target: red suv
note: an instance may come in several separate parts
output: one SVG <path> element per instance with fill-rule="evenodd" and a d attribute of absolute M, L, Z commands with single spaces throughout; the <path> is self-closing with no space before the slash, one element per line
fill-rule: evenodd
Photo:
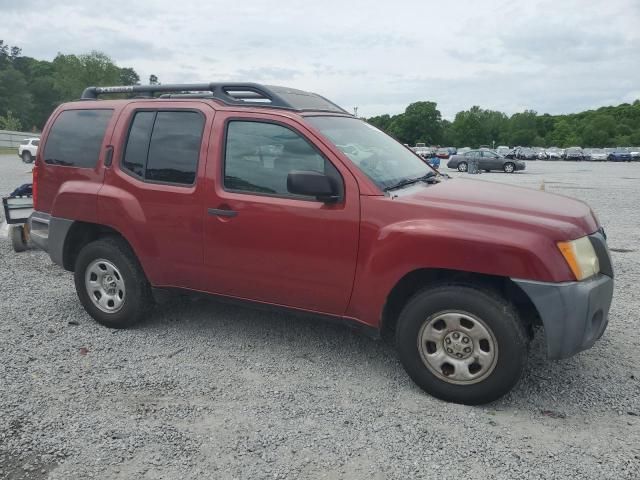
<path fill-rule="evenodd" d="M 549 359 L 565 358 L 592 346 L 605 330 L 613 291 L 613 272 L 604 233 L 590 207 L 578 201 L 534 190 L 441 175 L 403 145 L 319 95 L 283 87 L 214 83 L 204 84 L 87 88 L 80 101 L 64 104 L 53 113 L 44 130 L 34 172 L 34 212 L 30 220 L 32 240 L 74 276 L 78 297 L 91 317 L 110 328 L 130 327 L 152 311 L 153 289 L 178 288 L 338 318 L 381 336 L 394 338 L 401 361 L 412 379 L 430 394 L 449 401 L 476 404 L 494 400 L 514 387 L 525 367 L 529 342 L 537 325 L 544 328 Z M 143 94 L 130 99 L 98 100 L 103 94 Z"/>

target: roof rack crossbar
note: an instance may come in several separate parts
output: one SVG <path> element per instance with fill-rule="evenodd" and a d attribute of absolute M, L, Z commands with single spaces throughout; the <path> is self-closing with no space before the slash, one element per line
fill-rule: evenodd
<path fill-rule="evenodd" d="M 343 113 L 347 113 L 345 110 L 323 97 L 312 93 L 280 87 L 272 87 L 254 83 L 228 82 L 222 83 L 166 84 L 99 87 L 88 87 L 82 92 L 81 100 L 97 100 L 100 95 L 111 94 L 135 94 L 153 99 L 155 94 L 160 94 L 160 98 L 214 98 L 230 105 L 248 105 L 287 109 L 299 111 L 311 110 L 332 111 Z M 314 100 L 313 107 L 308 106 L 300 101 L 301 96 Z"/>
<path fill-rule="evenodd" d="M 255 83 L 209 83 L 150 85 L 117 86 L 105 87 L 87 87 L 82 94 L 81 99 L 86 100 L 96 100 L 100 95 L 109 94 L 120 94 L 125 93 L 138 94 L 143 93 L 152 96 L 157 93 L 165 94 L 172 93 L 189 95 L 195 92 L 210 92 L 213 97 L 231 104 L 244 103 L 248 100 L 255 100 L 268 101 L 269 106 L 296 109 L 269 88 Z"/>

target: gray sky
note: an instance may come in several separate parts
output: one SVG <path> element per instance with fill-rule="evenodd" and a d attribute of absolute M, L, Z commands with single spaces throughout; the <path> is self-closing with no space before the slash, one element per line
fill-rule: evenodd
<path fill-rule="evenodd" d="M 394 1 L 324 0 L 315 2 L 282 0 L 207 1 L 71 0 L 0 0 L 0 40 L 22 47 L 24 55 L 50 60 L 58 53 L 85 53 L 95 48 L 109 55 L 121 66 L 132 66 L 145 81 L 152 72 L 164 83 L 230 80 L 251 81 L 286 85 L 323 94 L 350 110 L 357 105 L 362 116 L 401 112 L 411 101 L 435 100 L 446 119 L 475 104 L 511 113 L 525 109 L 551 113 L 567 113 L 640 99 L 640 0 L 398 0 Z"/>

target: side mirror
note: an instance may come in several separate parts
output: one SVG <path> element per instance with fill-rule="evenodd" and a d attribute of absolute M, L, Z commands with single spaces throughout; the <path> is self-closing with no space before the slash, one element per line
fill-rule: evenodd
<path fill-rule="evenodd" d="M 338 193 L 331 178 L 324 174 L 312 171 L 291 171 L 287 177 L 287 191 L 293 194 L 308 196 L 312 196 L 321 201 L 328 203 L 336 202 L 339 198 Z"/>

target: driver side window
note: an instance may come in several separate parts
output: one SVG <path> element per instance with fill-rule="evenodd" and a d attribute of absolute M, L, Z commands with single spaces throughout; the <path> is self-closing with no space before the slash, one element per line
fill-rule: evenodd
<path fill-rule="evenodd" d="M 234 120 L 229 122 L 227 127 L 224 166 L 224 187 L 228 190 L 289 197 L 300 197 L 287 192 L 287 175 L 292 171 L 313 171 L 340 178 L 339 174 L 333 165 L 327 160 L 301 136 L 292 130 L 281 125 L 263 122 Z"/>

